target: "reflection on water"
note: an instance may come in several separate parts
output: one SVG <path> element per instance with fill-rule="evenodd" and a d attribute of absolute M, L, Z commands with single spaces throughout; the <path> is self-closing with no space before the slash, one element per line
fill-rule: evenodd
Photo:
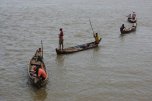
<path fill-rule="evenodd" d="M 93 48 L 93 52 L 96 53 L 100 50 L 102 46 L 101 47 L 102 42 L 101 40 L 101 43 L 97 46 L 99 47 Z"/>
<path fill-rule="evenodd" d="M 64 64 L 64 55 L 60 54 L 62 55 L 56 55 L 56 62 L 58 66 L 63 66 Z"/>
<path fill-rule="evenodd" d="M 119 37 L 121 40 L 121 41 L 125 40 L 124 37 L 128 34 L 120 34 Z"/>
<path fill-rule="evenodd" d="M 32 87 L 29 89 L 31 89 L 30 93 L 31 91 L 31 96 L 33 100 L 34 101 L 45 101 L 45 99 L 46 99 L 48 94 L 45 87 L 41 88 Z"/>

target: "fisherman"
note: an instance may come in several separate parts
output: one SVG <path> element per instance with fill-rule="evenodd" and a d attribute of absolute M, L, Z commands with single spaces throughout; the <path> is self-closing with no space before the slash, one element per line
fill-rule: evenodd
<path fill-rule="evenodd" d="M 120 29 L 122 32 L 125 28 L 125 27 L 123 23 L 122 26 L 121 25 Z"/>
<path fill-rule="evenodd" d="M 37 57 L 36 60 L 37 61 L 41 61 L 42 63 L 42 57 L 43 59 L 42 54 L 42 49 L 40 48 L 36 50 L 35 56 Z"/>
<path fill-rule="evenodd" d="M 36 56 L 42 56 L 42 52 L 41 48 L 38 48 L 36 51 L 35 57 Z"/>
<path fill-rule="evenodd" d="M 101 38 L 99 37 L 98 33 L 95 33 L 94 36 L 96 45 L 97 44 L 98 44 Z"/>
<path fill-rule="evenodd" d="M 132 17 L 134 20 L 136 16 L 135 12 L 133 12 Z"/>
<path fill-rule="evenodd" d="M 43 79 L 41 80 L 45 80 L 47 76 L 47 75 L 44 69 L 43 65 L 42 63 L 41 67 L 38 67 L 34 65 L 33 69 L 35 72 L 38 78 Z"/>
<path fill-rule="evenodd" d="M 63 36 L 64 36 L 62 28 L 60 28 L 59 41 L 59 49 L 61 50 L 62 49 L 63 51 L 63 39 L 64 41 Z M 61 49 L 61 47 L 62 47 L 62 48 Z"/>

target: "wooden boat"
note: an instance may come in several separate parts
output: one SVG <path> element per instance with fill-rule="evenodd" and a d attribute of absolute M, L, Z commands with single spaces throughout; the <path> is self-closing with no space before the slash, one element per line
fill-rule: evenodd
<path fill-rule="evenodd" d="M 134 19 L 130 13 L 128 16 L 128 22 L 132 23 L 136 23 L 137 22 L 137 18 L 135 17 Z"/>
<path fill-rule="evenodd" d="M 79 45 L 72 47 L 66 48 L 62 50 L 56 48 L 56 53 L 59 54 L 66 54 L 73 53 L 81 51 L 86 50 L 93 48 L 98 47 L 99 42 L 100 44 L 101 39 L 101 37 L 98 44 L 97 44 L 94 42 L 87 43 L 80 45 Z"/>
<path fill-rule="evenodd" d="M 121 35 L 122 34 L 126 34 L 131 32 L 136 31 L 137 23 L 133 23 L 132 27 L 128 28 L 123 28 L 125 29 L 120 28 Z"/>
<path fill-rule="evenodd" d="M 43 61 L 43 51 L 39 51 L 37 50 L 35 54 L 30 61 L 30 63 L 28 69 L 28 74 L 31 82 L 34 86 L 41 87 L 46 85 L 48 80 L 48 73 L 47 73 L 45 65 Z M 40 78 L 38 78 L 34 69 L 34 66 L 36 66 L 36 68 L 41 68 L 41 65 L 45 71 L 47 75 L 46 79 L 44 80 L 43 80 Z"/>

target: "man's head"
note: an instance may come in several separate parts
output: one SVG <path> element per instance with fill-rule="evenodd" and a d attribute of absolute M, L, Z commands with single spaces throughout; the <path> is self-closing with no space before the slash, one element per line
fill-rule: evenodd
<path fill-rule="evenodd" d="M 62 31 L 62 28 L 60 28 L 60 31 Z"/>
<path fill-rule="evenodd" d="M 41 48 L 37 49 L 40 51 L 41 51 Z"/>

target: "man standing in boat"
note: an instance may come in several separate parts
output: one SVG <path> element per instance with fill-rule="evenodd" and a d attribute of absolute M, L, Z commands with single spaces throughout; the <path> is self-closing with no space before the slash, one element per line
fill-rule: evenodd
<path fill-rule="evenodd" d="M 64 36 L 62 28 L 60 28 L 59 41 L 59 49 L 61 50 L 62 49 L 63 51 L 63 39 L 64 41 L 63 36 Z"/>

